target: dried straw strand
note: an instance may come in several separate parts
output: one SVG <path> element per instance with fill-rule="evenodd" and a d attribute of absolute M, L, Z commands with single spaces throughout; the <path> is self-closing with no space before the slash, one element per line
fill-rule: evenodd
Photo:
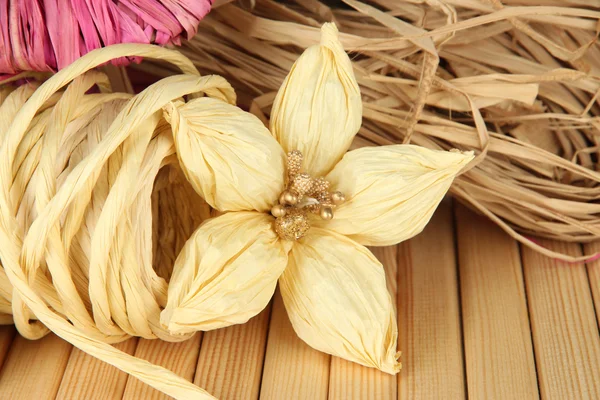
<path fill-rule="evenodd" d="M 600 47 L 597 43 L 600 5 L 581 0 L 486 0 L 411 0 L 407 1 L 373 0 L 370 5 L 354 0 L 347 0 L 332 7 L 320 1 L 277 4 L 269 0 L 256 0 L 251 11 L 233 2 L 219 3 L 201 25 L 197 36 L 185 43 L 182 50 L 201 71 L 219 73 L 232 82 L 245 106 L 266 122 L 274 95 L 294 59 L 306 47 L 318 42 L 318 24 L 335 19 L 345 48 L 356 53 L 352 61 L 363 94 L 364 120 L 359 142 L 364 145 L 410 142 L 431 148 L 476 150 L 478 155 L 470 170 L 457 179 L 451 191 L 460 201 L 486 215 L 520 242 L 545 254 L 568 262 L 583 261 L 596 255 L 573 257 L 543 248 L 531 239 L 532 235 L 568 241 L 585 242 L 600 239 L 600 174 L 596 167 L 600 153 Z M 160 76 L 170 74 L 169 69 L 157 63 L 144 63 L 135 67 Z"/>

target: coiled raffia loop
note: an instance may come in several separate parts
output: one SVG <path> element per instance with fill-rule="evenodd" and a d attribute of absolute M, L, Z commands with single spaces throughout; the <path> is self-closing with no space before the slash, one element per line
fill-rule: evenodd
<path fill-rule="evenodd" d="M 176 52 L 149 45 L 117 45 L 87 54 L 40 85 L 29 83 L 17 87 L 0 85 L 0 290 L 0 323 L 15 323 L 21 335 L 36 340 L 51 331 L 85 351 L 133 375 L 154 387 L 176 398 L 212 398 L 208 393 L 168 371 L 123 353 L 108 345 L 133 336 L 178 341 L 188 338 L 191 334 L 173 334 L 160 321 L 160 314 L 166 303 L 168 282 L 175 257 L 196 226 L 210 215 L 210 209 L 185 180 L 177 159 L 170 126 L 163 116 L 170 108 L 187 98 L 206 96 L 235 104 L 235 94 L 228 82 L 219 76 L 200 76 L 189 60 Z M 112 93 L 106 75 L 91 69 L 114 58 L 136 56 L 162 59 L 179 67 L 183 73 L 159 81 L 137 95 Z"/>

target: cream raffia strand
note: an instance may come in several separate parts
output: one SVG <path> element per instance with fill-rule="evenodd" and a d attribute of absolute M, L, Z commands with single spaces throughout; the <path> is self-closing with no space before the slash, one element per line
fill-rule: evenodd
<path fill-rule="evenodd" d="M 169 371 L 119 351 L 110 345 L 133 336 L 178 341 L 187 339 L 197 331 L 215 329 L 247 321 L 267 306 L 278 282 L 287 311 L 298 336 L 315 348 L 390 373 L 399 371 L 396 320 L 381 265 L 364 245 L 392 245 L 420 233 L 455 177 L 474 156 L 470 153 L 435 151 L 407 144 L 347 151 L 361 124 L 361 97 L 349 60 L 338 40 L 335 24 L 323 25 L 321 43 L 308 48 L 296 62 L 274 101 L 270 132 L 258 118 L 235 107 L 235 92 L 220 76 L 200 76 L 189 60 L 176 52 L 148 45 L 117 45 L 89 53 L 40 85 L 0 86 L 0 321 L 15 324 L 22 335 L 35 340 L 51 331 L 90 354 L 117 367 L 177 399 L 212 398 L 208 393 Z M 91 69 L 114 58 L 129 56 L 149 57 L 169 61 L 183 73 L 158 81 L 136 96 L 111 92 L 106 76 Z M 294 224 L 281 219 L 302 215 L 302 234 Z M 209 206 L 224 214 L 211 220 Z M 95 85 L 101 93 L 87 93 Z"/>

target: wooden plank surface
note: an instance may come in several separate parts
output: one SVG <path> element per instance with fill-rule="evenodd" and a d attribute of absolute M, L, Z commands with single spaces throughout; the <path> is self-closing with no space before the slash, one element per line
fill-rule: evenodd
<path fill-rule="evenodd" d="M 590 284 L 590 287 L 594 301 L 596 314 L 598 322 L 600 328 L 600 318 L 597 317 L 600 316 L 600 260 L 596 260 L 591 262 L 587 266 L 588 276 Z M 600 242 L 596 242 L 588 244 L 584 245 L 584 250 L 586 254 L 594 254 L 600 252 Z"/>
<path fill-rule="evenodd" d="M 403 368 L 398 376 L 398 399 L 461 399 L 465 398 L 459 300 L 456 259 L 453 235 L 452 211 L 449 202 L 444 202 L 436 212 L 430 223 L 421 235 L 400 246 L 398 262 L 398 301 L 400 336 L 399 343 L 402 354 Z"/>
<path fill-rule="evenodd" d="M 94 400 L 112 400 L 122 399 L 128 376 L 127 374 L 110 365 L 99 360 L 76 348 L 74 348 L 70 355 L 56 399 L 59 400 L 75 400 L 79 399 Z M 129 354 L 134 354 L 138 339 L 134 338 L 115 345 L 116 348 Z"/>
<path fill-rule="evenodd" d="M 600 399 L 600 338 L 586 266 L 582 264 L 567 264 L 550 259 L 528 248 L 522 247 L 523 261 L 538 375 L 540 393 L 543 399 Z M 574 255 L 581 255 L 581 248 L 578 244 L 539 240 L 541 245 L 554 250 Z"/>
<path fill-rule="evenodd" d="M 200 347 L 202 337 L 202 333 L 198 333 L 186 341 L 173 343 L 157 340 L 140 339 L 135 352 L 136 356 L 169 369 L 188 380 L 192 381 L 196 368 Z M 158 400 L 169 399 L 170 397 L 145 384 L 137 379 L 130 377 L 125 388 L 123 399 L 128 400 L 144 399 L 147 400 Z"/>
<path fill-rule="evenodd" d="M 271 306 L 269 305 L 266 309 L 245 324 L 233 326 L 205 333 L 198 362 L 194 383 L 205 389 L 214 396 L 221 400 L 238 399 L 257 399 L 259 395 Z"/>
<path fill-rule="evenodd" d="M 287 315 L 281 296 L 278 290 L 274 298 L 263 371 L 260 400 L 269 400 L 286 399 L 295 400 L 304 399 L 325 400 L 328 396 L 328 387 L 331 356 L 313 349 L 302 341 L 295 333 Z"/>
<path fill-rule="evenodd" d="M 14 326 L 10 325 L 6 325 L 4 326 L 0 326 L 0 369 L 3 364 L 10 349 L 12 343 L 16 334 L 16 330 Z"/>
<path fill-rule="evenodd" d="M 456 212 L 458 248 L 459 257 L 465 356 L 469 398 L 476 399 L 507 398 L 530 399 L 539 398 L 534 357 L 519 249 L 517 243 L 503 232 L 490 221 L 458 205 Z"/>
<path fill-rule="evenodd" d="M 571 399 L 600 399 L 600 336 L 597 316 L 600 310 L 600 261 L 571 265 L 551 260 L 517 244 L 488 221 L 464 209 L 445 200 L 422 235 L 395 247 L 372 249 L 386 268 L 389 289 L 397 300 L 399 338 L 403 367 L 397 378 L 313 350 L 302 342 L 293 331 L 280 296 L 276 294 L 272 305 L 246 324 L 196 335 L 188 342 L 170 343 L 135 339 L 118 345 L 123 350 L 167 367 L 204 388 L 220 399 L 302 400 L 349 399 Z M 0 326 L 0 399 L 164 399 L 168 398 L 131 377 L 76 350 L 53 334 L 39 341 L 29 341 L 15 334 L 15 328 Z M 540 240 L 541 245 L 581 255 L 581 246 Z M 600 242 L 583 246 L 587 253 L 600 252 Z"/>
<path fill-rule="evenodd" d="M 17 335 L 11 346 L 10 350 L 0 373 L 0 393 L 3 399 L 19 400 L 40 399 L 53 399 L 57 393 L 73 346 L 53 334 L 49 334 L 40 340 L 31 341 Z"/>

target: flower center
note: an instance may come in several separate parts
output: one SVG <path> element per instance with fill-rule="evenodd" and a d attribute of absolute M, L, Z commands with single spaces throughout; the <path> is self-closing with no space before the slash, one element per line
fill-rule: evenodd
<path fill-rule="evenodd" d="M 275 231 L 282 239 L 291 240 L 298 240 L 305 236 L 310 227 L 308 213 L 319 215 L 323 220 L 331 220 L 334 216 L 333 211 L 335 207 L 345 201 L 345 196 L 340 192 L 330 192 L 330 183 L 322 177 L 315 178 L 302 171 L 303 154 L 299 151 L 295 150 L 287 154 L 287 168 L 286 187 L 279 197 L 279 201 L 271 210 L 272 215 L 276 218 L 274 225 Z"/>

